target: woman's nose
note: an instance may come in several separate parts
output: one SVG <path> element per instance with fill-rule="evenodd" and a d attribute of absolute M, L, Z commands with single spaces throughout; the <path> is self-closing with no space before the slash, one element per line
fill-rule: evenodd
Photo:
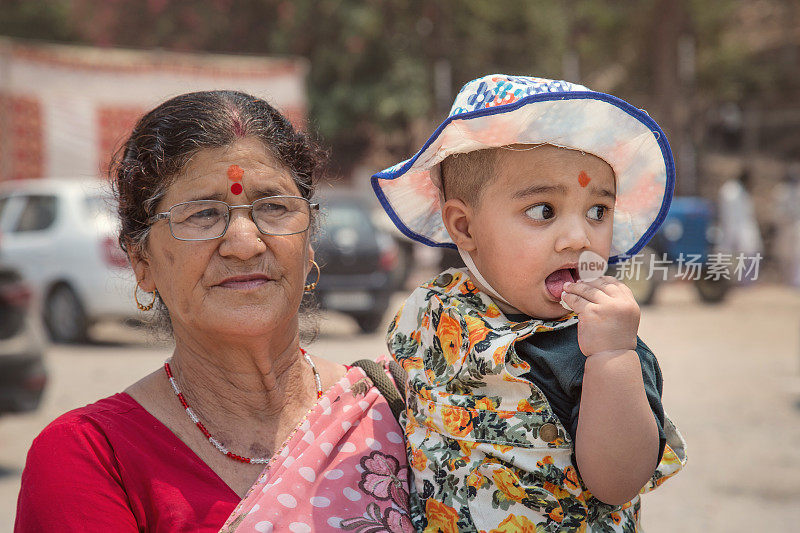
<path fill-rule="evenodd" d="M 249 211 L 243 210 L 232 210 L 230 219 L 226 233 L 222 238 L 222 242 L 219 249 L 220 254 L 224 256 L 232 256 L 242 259 L 248 259 L 260 253 L 264 250 L 264 239 L 261 233 L 252 219 Z"/>

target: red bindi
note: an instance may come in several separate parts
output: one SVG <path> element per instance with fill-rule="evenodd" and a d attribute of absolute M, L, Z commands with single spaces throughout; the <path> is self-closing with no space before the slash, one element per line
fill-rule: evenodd
<path fill-rule="evenodd" d="M 238 181 L 242 179 L 244 172 L 242 168 L 235 164 L 228 167 L 227 174 L 228 178 L 233 181 Z"/>
<path fill-rule="evenodd" d="M 238 183 L 233 183 L 231 186 L 231 192 L 236 195 L 242 194 L 243 188 L 241 184 L 237 182 Z"/>
<path fill-rule="evenodd" d="M 590 181 L 591 179 L 584 170 L 579 173 L 578 180 L 581 187 L 586 187 Z"/>

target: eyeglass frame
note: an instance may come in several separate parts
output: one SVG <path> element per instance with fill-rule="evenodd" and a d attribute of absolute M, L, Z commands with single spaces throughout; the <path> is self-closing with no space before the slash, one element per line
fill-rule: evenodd
<path fill-rule="evenodd" d="M 311 224 L 311 212 L 319 210 L 320 206 L 318 203 L 311 203 L 308 199 L 301 196 L 287 195 L 273 195 L 256 199 L 253 203 L 249 204 L 235 205 L 231 205 L 221 200 L 206 199 L 185 201 L 172 205 L 167 211 L 155 214 L 147 219 L 147 224 L 151 226 L 155 223 L 164 219 L 168 220 L 171 236 L 177 240 L 186 241 L 204 241 L 222 238 L 226 233 L 230 223 L 232 210 L 237 209 L 250 208 L 250 217 L 259 232 L 264 235 L 279 236 L 295 235 L 307 231 Z M 228 213 L 225 226 L 221 234 L 215 237 L 207 238 L 180 238 L 175 236 L 171 222 L 171 210 L 179 206 L 199 202 L 218 202 L 228 207 Z M 302 230 L 290 233 L 275 234 L 262 231 L 255 219 L 254 214 L 254 204 L 259 201 L 273 198 L 286 198 L 299 199 L 305 201 L 309 208 L 309 224 Z"/>

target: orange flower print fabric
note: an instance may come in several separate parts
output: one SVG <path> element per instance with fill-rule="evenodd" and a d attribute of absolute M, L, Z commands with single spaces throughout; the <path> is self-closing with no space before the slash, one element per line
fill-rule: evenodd
<path fill-rule="evenodd" d="M 455 363 L 458 358 L 461 351 L 462 331 L 461 325 L 458 320 L 452 317 L 448 314 L 444 313 L 440 317 L 436 333 L 440 343 L 443 356 L 448 365 Z"/>
<path fill-rule="evenodd" d="M 406 433 L 409 462 L 413 470 L 418 512 L 414 524 L 420 531 L 499 532 L 632 532 L 638 530 L 639 496 L 621 506 L 610 506 L 598 500 L 586 489 L 572 460 L 573 442 L 541 391 L 523 376 L 531 367 L 515 353 L 514 344 L 527 336 L 576 324 L 577 318 L 573 313 L 555 321 L 510 322 L 488 297 L 476 289 L 464 269 L 450 269 L 414 290 L 390 325 L 387 341 L 391 355 L 408 371 L 407 408 L 401 419 Z M 673 424 L 666 419 L 667 443 L 662 461 L 643 492 L 651 490 L 676 473 L 685 463 L 684 443 Z"/>
<path fill-rule="evenodd" d="M 501 468 L 494 471 L 492 478 L 495 484 L 506 499 L 520 502 L 527 497 L 525 490 L 520 487 L 519 479 L 514 472 L 507 468 Z"/>
<path fill-rule="evenodd" d="M 442 414 L 443 426 L 448 433 L 457 437 L 463 437 L 468 435 L 472 430 L 472 417 L 469 411 L 455 407 L 445 406 L 441 408 Z"/>
<path fill-rule="evenodd" d="M 517 516 L 512 514 L 502 521 L 497 528 L 492 529 L 490 533 L 536 533 L 542 531 L 534 523 L 524 516 Z"/>
<path fill-rule="evenodd" d="M 435 500 L 428 500 L 426 504 L 425 510 L 428 522 L 425 532 L 436 533 L 459 533 L 458 522 L 458 513 L 455 509 Z"/>

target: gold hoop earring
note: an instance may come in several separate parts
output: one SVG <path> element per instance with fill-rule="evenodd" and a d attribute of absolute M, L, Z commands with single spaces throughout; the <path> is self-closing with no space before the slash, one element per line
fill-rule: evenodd
<path fill-rule="evenodd" d="M 316 274 L 317 272 L 316 280 L 310 284 L 304 285 L 304 291 L 307 292 L 314 290 L 316 286 L 319 281 L 321 273 L 319 266 L 316 262 L 317 261 L 311 260 L 312 266 L 316 268 Z"/>
<path fill-rule="evenodd" d="M 134 298 L 136 302 L 138 309 L 142 311 L 148 311 L 152 309 L 158 295 L 157 288 L 152 293 L 152 300 L 149 304 L 145 305 L 139 302 L 138 297 L 138 292 L 139 286 L 137 282 L 134 288 Z"/>

